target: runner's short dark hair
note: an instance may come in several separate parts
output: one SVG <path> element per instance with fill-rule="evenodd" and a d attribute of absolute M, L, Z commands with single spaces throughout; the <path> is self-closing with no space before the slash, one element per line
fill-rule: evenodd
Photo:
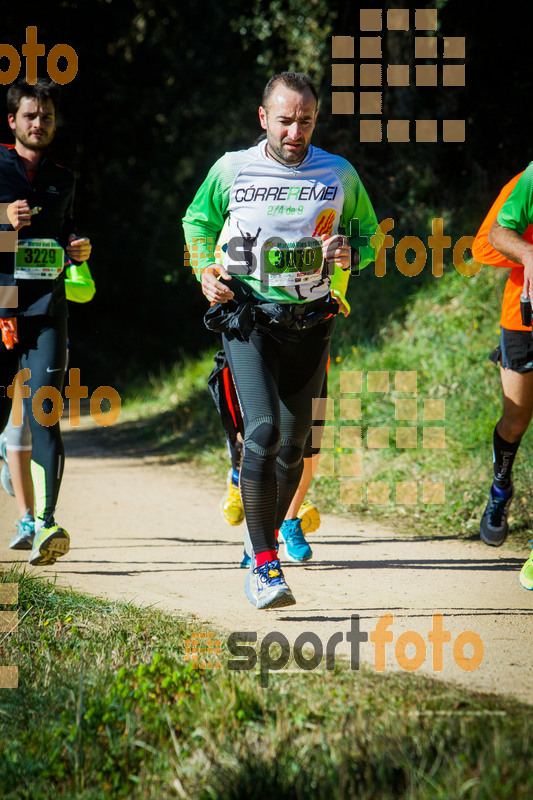
<path fill-rule="evenodd" d="M 55 112 L 57 115 L 61 93 L 61 87 L 52 81 L 40 77 L 35 84 L 30 84 L 21 79 L 13 82 L 10 86 L 7 93 L 7 108 L 8 114 L 16 115 L 23 98 L 32 98 L 42 103 L 47 100 L 51 100 L 54 106 Z"/>
<path fill-rule="evenodd" d="M 282 72 L 272 76 L 267 83 L 263 92 L 262 101 L 262 106 L 266 109 L 269 98 L 276 84 L 281 83 L 288 88 L 296 92 L 301 93 L 308 89 L 314 97 L 318 106 L 318 96 L 315 88 L 310 78 L 305 74 L 298 72 Z"/>

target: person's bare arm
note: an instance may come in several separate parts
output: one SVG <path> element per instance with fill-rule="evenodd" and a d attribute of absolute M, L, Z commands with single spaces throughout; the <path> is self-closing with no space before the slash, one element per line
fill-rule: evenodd
<path fill-rule="evenodd" d="M 515 263 L 524 265 L 524 293 L 528 294 L 533 303 L 533 245 L 526 241 L 518 232 L 513 229 L 501 226 L 496 219 L 490 229 L 488 236 L 489 243 L 504 256 Z"/>

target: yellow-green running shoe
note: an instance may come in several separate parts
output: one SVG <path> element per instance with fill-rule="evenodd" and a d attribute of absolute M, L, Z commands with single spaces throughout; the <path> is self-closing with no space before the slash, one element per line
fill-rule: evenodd
<path fill-rule="evenodd" d="M 47 522 L 35 535 L 32 551 L 28 562 L 33 565 L 51 565 L 55 563 L 56 559 L 64 555 L 69 551 L 70 543 L 70 539 L 69 534 L 52 519 Z"/>
<path fill-rule="evenodd" d="M 520 583 L 524 588 L 529 590 L 533 590 L 533 548 L 529 557 L 524 564 L 521 570 L 519 578 Z M 533 541 L 529 541 L 528 544 L 533 544 Z"/>

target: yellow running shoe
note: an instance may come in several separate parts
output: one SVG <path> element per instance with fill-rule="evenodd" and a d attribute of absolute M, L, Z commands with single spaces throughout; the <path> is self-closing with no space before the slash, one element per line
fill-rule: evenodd
<path fill-rule="evenodd" d="M 227 493 L 222 499 L 220 508 L 222 516 L 228 524 L 236 526 L 242 523 L 245 516 L 238 486 L 234 485 L 232 479 L 232 469 L 229 470 L 227 484 Z"/>
<path fill-rule="evenodd" d="M 302 533 L 306 535 L 315 531 L 318 529 L 321 523 L 320 515 L 318 509 L 313 505 L 309 503 L 303 503 L 297 515 L 301 522 Z"/>
<path fill-rule="evenodd" d="M 533 590 L 533 549 L 531 554 L 524 564 L 521 570 L 519 578 L 520 583 L 524 588 L 529 590 Z M 533 544 L 533 540 L 527 543 L 529 544 Z"/>

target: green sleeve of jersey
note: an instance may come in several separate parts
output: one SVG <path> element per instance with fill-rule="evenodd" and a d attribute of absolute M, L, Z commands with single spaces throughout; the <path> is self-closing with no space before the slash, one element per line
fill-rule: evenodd
<path fill-rule="evenodd" d="M 218 235 L 223 227 L 229 203 L 231 185 L 238 171 L 238 165 L 228 152 L 213 165 L 206 178 L 198 190 L 183 219 L 184 236 L 188 247 L 191 266 L 198 280 L 201 278 L 201 271 L 207 266 L 215 261 L 215 246 Z"/>
<path fill-rule="evenodd" d="M 350 270 L 344 270 L 336 265 L 333 274 L 331 277 L 331 283 L 330 287 L 332 295 L 335 297 L 339 297 L 350 312 L 350 306 L 346 298 L 347 287 L 350 274 Z"/>
<path fill-rule="evenodd" d="M 95 284 L 86 261 L 78 265 L 71 264 L 66 268 L 65 285 L 66 299 L 74 302 L 83 303 L 90 301 L 94 297 L 95 291 Z"/>
<path fill-rule="evenodd" d="M 351 164 L 344 159 L 339 159 L 339 175 L 342 182 L 345 198 L 340 224 L 346 232 L 352 248 L 359 251 L 361 257 L 359 266 L 360 270 L 374 261 L 381 246 L 383 236 L 378 229 L 378 221 L 370 199 L 356 171 Z"/>
<path fill-rule="evenodd" d="M 503 205 L 498 214 L 496 219 L 501 226 L 513 229 L 521 235 L 523 235 L 528 227 L 533 221 L 533 163 L 532 161 L 516 184 L 513 190 Z"/>

